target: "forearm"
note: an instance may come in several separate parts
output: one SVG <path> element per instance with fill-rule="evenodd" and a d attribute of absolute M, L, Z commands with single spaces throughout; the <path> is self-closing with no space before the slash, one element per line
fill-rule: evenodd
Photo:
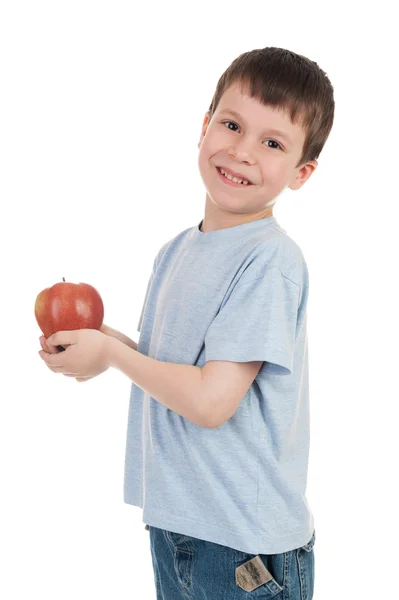
<path fill-rule="evenodd" d="M 137 351 L 137 343 L 132 340 L 127 336 L 117 330 L 114 329 L 108 326 L 103 324 L 101 327 L 100 331 L 103 333 L 120 341 L 124 344 L 133 349 Z"/>
<path fill-rule="evenodd" d="M 121 371 L 138 386 L 161 404 L 197 425 L 203 427 L 210 427 L 206 401 L 206 397 L 203 392 L 204 384 L 201 367 L 165 362 L 154 359 L 138 352 L 128 347 L 116 339 L 111 337 L 109 341 L 109 361 L 111 366 Z"/>

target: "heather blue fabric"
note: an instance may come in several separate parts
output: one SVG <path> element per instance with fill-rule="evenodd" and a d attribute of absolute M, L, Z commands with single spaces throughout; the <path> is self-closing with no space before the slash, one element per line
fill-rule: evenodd
<path fill-rule="evenodd" d="M 306 498 L 309 445 L 309 396 L 307 331 L 308 271 L 302 251 L 272 217 L 206 233 L 200 230 L 201 223 L 182 232 L 162 246 L 155 259 L 138 326 L 140 333 L 138 351 L 157 360 L 202 367 L 209 360 L 238 361 L 264 361 L 259 373 L 233 416 L 220 427 L 211 429 L 198 426 L 158 402 L 133 383 L 131 388 L 126 449 L 124 501 L 143 509 L 143 521 L 151 526 L 222 545 L 245 553 L 278 554 L 299 548 L 309 542 L 314 531 L 314 519 Z"/>

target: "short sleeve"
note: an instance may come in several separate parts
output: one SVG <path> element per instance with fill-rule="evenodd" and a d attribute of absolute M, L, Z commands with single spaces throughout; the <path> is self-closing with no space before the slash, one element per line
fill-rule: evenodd
<path fill-rule="evenodd" d="M 139 321 L 137 327 L 137 331 L 140 332 L 144 313 L 147 302 L 148 297 L 152 282 L 154 274 L 154 272 L 152 272 L 149 280 L 147 286 L 147 288 L 144 301 L 142 307 L 140 316 Z"/>
<path fill-rule="evenodd" d="M 205 338 L 205 362 L 212 360 L 223 360 L 237 362 L 264 361 L 258 375 L 265 374 L 266 368 L 278 374 L 291 374 L 293 369 L 300 290 L 300 286 L 284 276 L 277 267 L 271 267 L 261 277 L 237 286 L 210 325 Z"/>
<path fill-rule="evenodd" d="M 154 260 L 152 270 L 147 286 L 147 288 L 139 320 L 137 327 L 137 331 L 140 332 L 144 313 L 148 298 L 151 287 L 157 267 L 159 262 L 166 250 L 170 242 L 166 242 L 161 248 L 157 254 Z"/>

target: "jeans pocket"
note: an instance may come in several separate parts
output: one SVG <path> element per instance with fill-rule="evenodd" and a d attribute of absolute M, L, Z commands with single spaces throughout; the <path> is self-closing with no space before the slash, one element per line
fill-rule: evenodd
<path fill-rule="evenodd" d="M 277 582 L 264 564 L 260 556 L 258 555 L 236 567 L 236 584 L 242 589 L 247 592 L 251 592 L 261 586 L 265 586 L 265 591 L 267 590 L 268 594 L 267 598 L 271 598 L 282 591 L 283 589 Z"/>

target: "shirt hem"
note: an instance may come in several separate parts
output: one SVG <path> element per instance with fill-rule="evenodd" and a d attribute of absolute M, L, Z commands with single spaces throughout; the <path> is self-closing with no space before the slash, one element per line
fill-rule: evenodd
<path fill-rule="evenodd" d="M 179 515 L 165 514 L 146 509 L 137 502 L 125 499 L 124 502 L 143 509 L 143 523 L 150 526 L 218 544 L 242 552 L 253 555 L 262 554 L 279 554 L 291 551 L 304 546 L 310 541 L 314 532 L 313 518 L 310 522 L 310 527 L 299 529 L 287 536 L 281 536 L 277 539 L 264 539 L 258 534 L 250 536 L 247 531 L 233 532 L 205 522 L 190 520 Z"/>

